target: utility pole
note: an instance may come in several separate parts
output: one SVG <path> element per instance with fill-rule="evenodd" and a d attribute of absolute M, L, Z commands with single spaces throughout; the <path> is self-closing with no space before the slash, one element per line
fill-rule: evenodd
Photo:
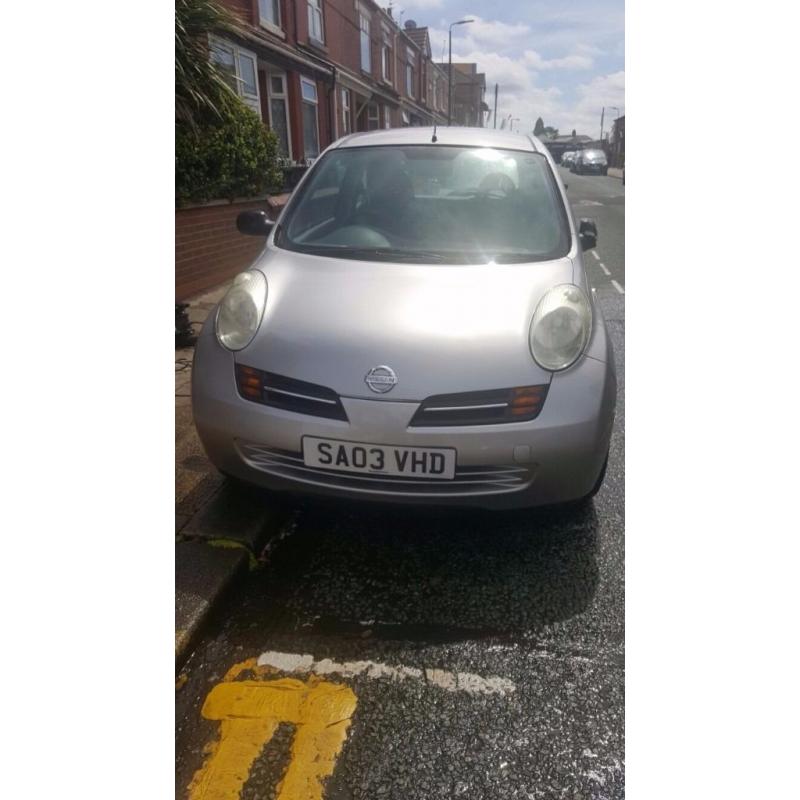
<path fill-rule="evenodd" d="M 496 130 L 497 124 L 497 113 L 498 91 L 498 83 L 495 84 L 494 101 L 494 127 Z"/>
<path fill-rule="evenodd" d="M 603 137 L 604 119 L 604 107 L 602 108 L 601 117 L 600 139 L 601 144 L 602 142 Z"/>
<path fill-rule="evenodd" d="M 465 19 L 451 23 L 449 27 L 449 43 L 448 76 L 448 126 L 450 126 L 452 117 L 452 92 L 453 86 L 452 81 L 453 77 L 452 72 L 452 27 L 474 22 L 474 19 Z"/>

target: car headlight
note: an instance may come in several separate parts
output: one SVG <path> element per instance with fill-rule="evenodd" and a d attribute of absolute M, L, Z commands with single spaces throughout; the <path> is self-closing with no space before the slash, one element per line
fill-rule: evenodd
<path fill-rule="evenodd" d="M 255 269 L 238 274 L 220 303 L 215 322 L 215 328 L 218 341 L 226 348 L 233 351 L 241 350 L 251 342 L 260 325 L 267 298 L 267 281 L 263 274 Z"/>
<path fill-rule="evenodd" d="M 582 353 L 590 337 L 592 321 L 592 312 L 588 299 L 580 287 L 572 284 L 562 284 L 551 288 L 538 304 L 532 320 L 530 331 L 530 347 L 533 358 L 543 368 L 550 371 L 562 370 L 573 364 Z"/>

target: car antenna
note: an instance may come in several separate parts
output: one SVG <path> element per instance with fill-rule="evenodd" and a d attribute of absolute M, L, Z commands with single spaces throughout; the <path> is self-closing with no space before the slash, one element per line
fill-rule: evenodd
<path fill-rule="evenodd" d="M 435 120 L 434 124 L 434 128 L 432 137 L 431 141 L 432 143 L 436 143 L 438 141 L 436 133 L 437 128 L 437 124 Z"/>

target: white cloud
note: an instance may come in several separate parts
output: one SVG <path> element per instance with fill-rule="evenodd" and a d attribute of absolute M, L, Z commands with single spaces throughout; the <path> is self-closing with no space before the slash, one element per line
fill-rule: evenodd
<path fill-rule="evenodd" d="M 533 50 L 526 50 L 523 55 L 523 61 L 534 69 L 541 70 L 561 69 L 568 70 L 583 70 L 590 69 L 593 65 L 593 60 L 590 56 L 582 54 L 573 54 L 558 58 L 550 59 L 546 59 L 537 52 Z"/>
<path fill-rule="evenodd" d="M 624 103 L 625 72 L 622 70 L 615 73 L 596 77 L 588 83 L 578 86 L 578 92 L 583 99 L 604 105 L 616 104 L 621 108 Z"/>
<path fill-rule="evenodd" d="M 480 50 L 507 51 L 526 44 L 530 41 L 530 27 L 523 23 L 510 24 L 498 21 L 488 21 L 476 15 L 467 13 L 459 16 L 460 19 L 474 19 L 472 23 L 452 27 L 454 50 L 457 46 L 462 50 Z M 448 27 L 446 22 L 442 22 L 440 26 L 429 25 L 429 34 L 433 50 L 436 51 L 434 43 L 448 42 Z"/>
<path fill-rule="evenodd" d="M 470 40 L 478 48 L 504 48 L 513 47 L 516 42 L 527 42 L 530 37 L 530 28 L 527 24 L 521 23 L 510 24 L 498 21 L 488 21 L 476 15 L 467 14 L 462 18 L 471 19 L 475 22 L 452 29 L 455 35 L 458 28 L 466 39 Z"/>

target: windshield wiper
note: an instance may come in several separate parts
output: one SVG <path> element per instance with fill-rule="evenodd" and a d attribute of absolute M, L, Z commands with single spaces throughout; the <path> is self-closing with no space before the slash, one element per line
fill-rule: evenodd
<path fill-rule="evenodd" d="M 487 198 L 496 199 L 506 199 L 509 194 L 499 189 L 479 190 L 467 190 L 451 192 L 444 196 L 448 198 L 470 199 L 474 199 L 478 198 L 483 199 Z"/>
<path fill-rule="evenodd" d="M 379 260 L 424 263 L 440 263 L 445 259 L 441 254 L 433 251 L 407 250 L 396 248 L 360 248 L 336 245 L 329 246 L 317 245 L 303 245 L 302 249 L 315 254 L 336 257 L 345 257 L 368 260 Z"/>
<path fill-rule="evenodd" d="M 433 251 L 415 250 L 405 250 L 397 248 L 375 248 L 364 250 L 365 255 L 379 259 L 406 261 L 412 261 L 422 263 L 430 262 L 439 263 L 444 260 L 443 256 L 439 253 Z"/>

